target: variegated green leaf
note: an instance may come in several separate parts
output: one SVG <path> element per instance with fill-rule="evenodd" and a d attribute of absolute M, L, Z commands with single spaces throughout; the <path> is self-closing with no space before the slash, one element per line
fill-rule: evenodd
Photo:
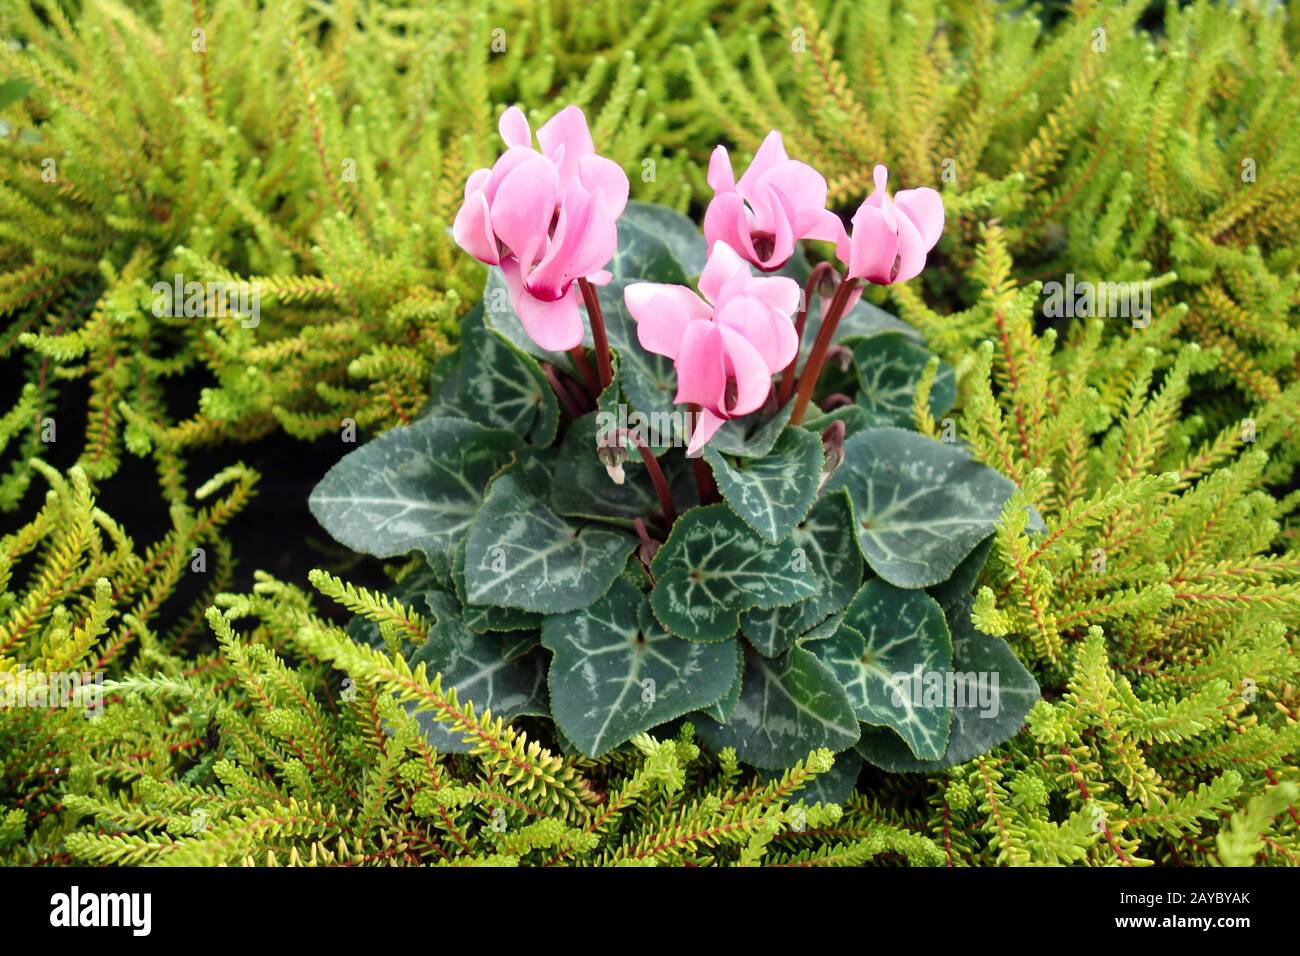
<path fill-rule="evenodd" d="M 816 434 L 800 428 L 787 428 L 766 456 L 731 461 L 712 448 L 706 446 L 703 456 L 711 469 L 719 490 L 730 508 L 765 540 L 775 544 L 787 537 L 795 526 L 806 517 L 817 496 L 823 461 L 822 445 Z"/>
<path fill-rule="evenodd" d="M 949 621 L 953 637 L 953 694 L 952 721 L 947 746 L 938 760 L 919 760 L 898 736 L 887 728 L 865 728 L 857 751 L 868 761 L 890 772 L 931 772 L 963 763 L 990 750 L 1019 732 L 1031 707 L 1041 697 L 1037 683 L 1004 640 L 980 633 L 970 622 L 970 605 L 969 601 L 950 612 Z"/>
<path fill-rule="evenodd" d="M 730 745 L 743 762 L 759 768 L 785 768 L 806 757 L 811 750 L 824 747 L 838 753 L 852 746 L 859 737 L 859 725 L 847 695 L 835 676 L 809 652 L 796 646 L 778 660 L 769 660 L 746 646 L 744 675 L 740 697 L 725 725 L 701 715 L 697 729 L 703 742 L 714 752 Z"/>
<path fill-rule="evenodd" d="M 857 405 L 842 405 L 828 412 L 815 412 L 815 406 L 810 406 L 811 413 L 801 422 L 801 427 L 820 434 L 836 420 L 844 423 L 846 437 L 850 437 L 870 427 L 871 423 L 870 416 L 865 409 Z"/>
<path fill-rule="evenodd" d="M 637 734 L 688 712 L 716 703 L 729 689 L 739 665 L 740 652 L 736 642 L 709 645 L 685 641 L 667 634 L 651 614 L 644 594 L 620 578 L 603 598 L 581 611 L 546 618 L 542 634 L 543 644 L 553 652 L 549 680 L 552 697 L 552 714 L 566 737 L 588 756 L 601 756 Z"/>
<path fill-rule="evenodd" d="M 658 619 L 673 633 L 686 639 L 709 642 L 727 640 L 738 631 L 740 613 L 754 607 L 766 608 L 794 604 L 815 594 L 818 586 L 816 575 L 807 561 L 795 553 L 795 546 L 789 541 L 773 545 L 762 540 L 726 507 L 720 504 L 694 509 L 681 516 L 655 557 L 652 568 L 656 581 L 651 602 Z"/>
<path fill-rule="evenodd" d="M 648 351 L 641 347 L 637 338 L 636 323 L 628 311 L 624 301 L 624 291 L 629 282 L 616 280 L 598 291 L 610 344 L 619 356 L 622 391 L 634 410 L 648 416 L 647 427 L 651 433 L 646 436 L 647 444 L 659 448 L 684 442 L 687 438 L 684 410 L 674 405 L 677 384 L 675 368 L 671 359 Z"/>
<path fill-rule="evenodd" d="M 497 477 L 469 530 L 465 568 L 466 597 L 471 602 L 545 613 L 560 613 L 585 607 L 604 594 L 621 572 L 626 559 L 636 545 L 636 538 L 624 532 L 558 516 L 532 483 L 513 470 Z"/>
<path fill-rule="evenodd" d="M 793 402 L 788 402 L 776 414 L 766 421 L 761 421 L 759 412 L 729 421 L 718 429 L 706 447 L 726 454 L 744 458 L 759 458 L 767 455 L 782 435 L 793 409 Z"/>
<path fill-rule="evenodd" d="M 618 225 L 618 240 L 615 255 L 606 268 L 616 280 L 686 284 L 686 275 L 682 266 L 674 256 L 673 249 L 655 224 L 637 221 L 639 213 L 633 212 L 632 216 L 620 218 Z"/>
<path fill-rule="evenodd" d="M 952 670 L 952 643 L 942 610 L 925 592 L 897 588 L 877 578 L 865 583 L 847 609 L 837 634 L 808 647 L 835 675 L 847 691 L 857 717 L 867 724 L 890 727 L 898 733 L 919 757 L 933 759 L 942 755 L 946 746 L 951 712 L 941 699 L 935 702 L 917 690 L 931 687 Z"/>
<path fill-rule="evenodd" d="M 451 564 L 451 575 L 454 589 L 462 607 L 462 617 L 467 627 L 478 632 L 518 632 L 534 630 L 541 626 L 542 616 L 536 612 L 510 607 L 501 607 L 489 604 L 479 605 L 469 603 L 467 599 L 464 572 L 467 541 L 463 538 L 455 549 Z"/>
<path fill-rule="evenodd" d="M 702 272 L 707 259 L 707 245 L 700 230 L 689 217 L 666 206 L 630 201 L 619 220 L 620 231 L 626 225 L 632 225 L 662 240 L 666 245 L 686 276 L 697 276 Z"/>
<path fill-rule="evenodd" d="M 584 415 L 570 424 L 561 447 L 551 498 L 552 506 L 558 514 L 610 522 L 631 527 L 636 517 L 647 519 L 660 513 L 659 501 L 645 467 L 637 456 L 630 455 L 623 467 L 625 481 L 617 485 L 597 457 L 597 414 Z M 678 508 L 683 510 L 696 500 L 697 494 L 689 469 L 682 466 L 682 457 L 664 455 L 659 462 Z"/>
<path fill-rule="evenodd" d="M 923 345 L 901 332 L 893 331 L 850 340 L 860 391 L 856 401 L 868 413 L 871 425 L 909 427 L 913 419 L 912 406 L 918 383 L 931 354 Z M 955 376 L 950 366 L 941 362 L 929 396 L 932 415 L 939 416 L 951 408 L 956 396 Z"/>
<path fill-rule="evenodd" d="M 719 723 L 725 723 L 731 716 L 739 699 L 743 681 L 744 663 L 739 642 L 731 642 L 738 648 L 733 675 L 727 690 L 718 701 L 707 707 L 701 708 L 701 712 Z"/>
<path fill-rule="evenodd" d="M 947 579 L 966 556 L 993 531 L 1003 505 L 1014 489 L 1010 480 L 973 460 L 966 450 L 899 428 L 872 428 L 845 441 L 845 460 L 830 477 L 827 488 L 847 488 L 853 505 L 856 536 L 866 561 L 880 577 L 903 588 L 930 587 Z"/>
<path fill-rule="evenodd" d="M 559 406 L 552 389 L 536 361 L 513 345 L 499 333 L 484 327 L 480 308 L 466 318 L 462 331 L 462 360 L 457 373 L 457 404 L 471 420 L 526 436 L 533 444 L 546 445 L 555 439 L 559 418 Z"/>
<path fill-rule="evenodd" d="M 846 493 L 842 489 L 826 494 L 792 533 L 791 542 L 804 553 L 821 584 L 816 595 L 793 606 L 748 611 L 741 617 L 742 632 L 758 651 L 768 657 L 776 657 L 783 653 L 799 638 L 824 619 L 847 606 L 862 582 L 863 562 L 851 530 L 851 515 Z"/>
<path fill-rule="evenodd" d="M 488 709 L 496 717 L 512 718 L 523 715 L 543 716 L 548 714 L 545 677 L 545 654 L 539 650 L 510 655 L 504 638 L 499 635 L 475 633 L 466 627 L 460 617 L 460 607 L 453 596 L 442 591 L 430 591 L 425 594 L 425 602 L 435 620 L 424 645 L 416 650 L 409 659 L 411 666 L 423 663 L 430 678 L 435 674 L 442 674 L 444 690 L 455 688 L 461 705 L 472 700 L 479 714 Z M 471 746 L 426 713 L 417 713 L 417 717 L 428 740 L 435 749 L 446 752 L 467 752 Z M 510 642 L 518 651 L 518 641 Z"/>
<path fill-rule="evenodd" d="M 384 558 L 396 557 L 417 549 L 446 556 L 470 523 L 481 504 L 483 492 L 494 474 L 512 459 L 522 442 L 511 432 L 488 428 L 459 418 L 429 417 L 388 431 L 339 460 L 312 492 L 308 503 L 314 516 L 334 538 L 356 551 Z"/>

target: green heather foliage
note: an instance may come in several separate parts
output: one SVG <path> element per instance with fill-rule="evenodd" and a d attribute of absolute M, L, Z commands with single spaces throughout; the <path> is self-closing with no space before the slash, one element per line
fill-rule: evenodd
<path fill-rule="evenodd" d="M 0 353 L 12 384 L 1 408 L 0 696 L 20 682 L 38 705 L 0 708 L 0 862 L 14 864 L 1300 865 L 1300 541 L 1300 322 L 1299 22 L 1286 5 L 1259 2 L 999 4 L 959 0 L 565 0 L 243 2 L 239 0 L 0 0 Z M 615 283 L 601 292 L 619 360 L 618 387 L 598 404 L 669 410 L 670 364 L 629 344 L 621 287 L 633 278 L 698 274 L 698 246 L 674 212 L 702 210 L 708 154 L 724 141 L 740 168 L 770 128 L 828 178 L 834 208 L 849 213 L 870 190 L 872 166 L 887 162 L 895 181 L 941 189 L 949 221 L 921 280 L 870 292 L 841 325 L 842 352 L 823 378 L 853 403 L 788 428 L 782 418 L 722 430 L 704 455 L 723 502 L 691 510 L 652 555 L 634 532 L 658 507 L 635 448 L 616 486 L 595 456 L 596 414 L 568 421 L 545 376 L 569 358 L 538 354 L 509 311 L 500 277 L 458 252 L 449 232 L 467 174 L 496 154 L 496 116 L 516 102 L 536 126 L 568 102 L 585 108 L 597 145 L 633 182 Z M 292 456 L 309 439 L 339 458 L 349 422 L 367 437 L 316 490 L 313 507 L 340 542 L 389 562 L 387 594 L 353 585 L 339 566 L 294 582 L 237 573 L 266 558 L 237 551 L 240 512 L 259 482 L 236 443 L 270 435 Z M 1001 673 L 999 716 L 889 706 L 867 662 Z M 923 542 L 876 512 L 880 463 L 900 459 L 921 475 L 963 475 L 976 489 L 978 534 L 950 534 L 952 498 L 929 491 Z M 1152 320 L 1049 313 L 1046 282 L 1152 282 Z M 159 483 L 138 490 L 160 517 L 156 540 L 140 545 L 95 504 L 130 455 L 150 458 Z M 394 454 L 423 470 L 393 477 L 403 507 L 359 521 L 346 502 Z M 155 283 L 202 282 L 203 315 L 155 315 Z M 503 580 L 517 549 L 568 537 L 547 575 Z M 582 698 L 587 667 L 633 702 L 594 719 Z M 704 537 L 752 564 L 725 561 L 725 593 L 702 593 L 691 572 L 710 570 Z M 103 671 L 99 716 L 48 675 Z M 820 490 L 822 431 L 842 420 L 846 460 Z M 659 455 L 680 507 L 696 503 L 689 466 L 675 450 Z M 223 292 L 258 290 L 257 324 L 216 304 Z"/>

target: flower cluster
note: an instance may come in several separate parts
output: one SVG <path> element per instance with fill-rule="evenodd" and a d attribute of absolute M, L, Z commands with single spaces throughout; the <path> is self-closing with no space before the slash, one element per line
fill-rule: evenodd
<path fill-rule="evenodd" d="M 478 169 L 467 179 L 464 202 L 454 221 L 453 234 L 459 245 L 482 262 L 502 267 L 512 302 L 529 336 L 546 350 L 565 351 L 581 345 L 584 333 L 575 284 L 582 279 L 601 286 L 611 278 L 604 268 L 613 256 L 617 245 L 616 221 L 627 203 L 629 180 L 617 163 L 596 154 L 585 116 L 577 106 L 568 106 L 538 130 L 537 138 L 542 150 L 534 149 L 529 125 L 521 110 L 513 106 L 500 117 L 499 131 L 508 148 L 490 169 Z"/>
<path fill-rule="evenodd" d="M 939 193 L 929 188 L 904 190 L 890 197 L 885 166 L 874 167 L 874 190 L 852 217 L 850 231 L 827 205 L 827 182 L 814 168 L 787 156 L 780 132 L 770 132 L 742 177 L 736 180 L 726 148 L 718 145 L 709 164 L 708 180 L 715 193 L 705 212 L 703 228 L 710 252 L 696 293 L 685 286 L 635 282 L 625 289 L 625 304 L 638 325 L 638 339 L 644 349 L 673 359 L 678 378 L 675 402 L 699 407 L 700 415 L 687 452 L 695 456 L 725 421 L 757 411 L 770 396 L 773 376 L 792 366 L 797 354 L 807 296 L 791 278 L 753 276 L 750 265 L 771 273 L 785 266 L 801 239 L 831 242 L 845 270 L 799 380 L 791 421 L 801 421 L 839 318 L 857 301 L 863 281 L 881 285 L 906 281 L 918 275 L 942 231 L 945 214 Z M 575 284 L 608 284 L 607 266 L 617 246 L 616 222 L 628 201 L 628 178 L 615 162 L 596 154 L 584 113 L 570 105 L 539 129 L 535 150 L 527 120 L 516 106 L 504 112 L 498 128 L 508 148 L 492 167 L 471 174 L 453 230 L 458 244 L 481 261 L 502 267 L 512 303 L 528 335 L 542 348 L 555 351 L 579 350 L 585 335 Z M 597 298 L 586 298 L 601 367 L 609 366 Z"/>

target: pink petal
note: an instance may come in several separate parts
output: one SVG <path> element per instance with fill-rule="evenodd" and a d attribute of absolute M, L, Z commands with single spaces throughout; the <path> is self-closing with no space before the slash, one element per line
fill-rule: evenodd
<path fill-rule="evenodd" d="M 727 357 L 728 371 L 736 383 L 737 391 L 734 401 L 729 408 L 722 409 L 726 414 L 734 416 L 744 415 L 761 407 L 771 388 L 771 373 L 759 352 L 745 337 L 728 326 L 722 324 L 719 328 Z"/>
<path fill-rule="evenodd" d="M 735 191 L 716 194 L 706 209 L 703 225 L 703 230 L 707 246 L 712 250 L 720 244 L 742 252 L 748 243 L 749 217 L 743 198 Z M 707 297 L 711 298 L 712 294 L 701 284 L 701 289 Z"/>
<path fill-rule="evenodd" d="M 497 236 L 526 266 L 531 264 L 545 245 L 557 198 L 557 176 L 555 166 L 542 156 L 535 155 L 530 159 L 519 163 L 503 178 L 491 203 L 492 224 Z"/>
<path fill-rule="evenodd" d="M 453 224 L 453 236 L 458 245 L 471 255 L 483 262 L 494 265 L 499 262 L 498 246 L 493 231 L 487 200 L 481 192 L 477 192 L 467 197 L 457 214 Z"/>
<path fill-rule="evenodd" d="M 561 186 L 566 188 L 570 181 L 578 175 L 580 159 L 595 152 L 585 113 L 574 104 L 564 108 L 539 129 L 537 137 L 544 154 L 553 159 L 559 169 Z"/>
<path fill-rule="evenodd" d="M 539 347 L 548 351 L 565 352 L 581 344 L 583 339 L 584 324 L 579 309 L 577 290 L 571 287 L 566 295 L 555 301 L 544 301 L 531 295 L 524 286 L 517 262 L 511 258 L 503 261 L 501 266 L 512 305 L 519 316 L 524 330 Z"/>
<path fill-rule="evenodd" d="M 711 321 L 696 321 L 688 324 L 682 337 L 675 362 L 678 380 L 675 403 L 694 403 L 709 409 L 719 409 L 723 399 L 726 383 L 725 361 L 719 327 Z"/>
<path fill-rule="evenodd" d="M 717 193 L 734 192 L 736 187 L 728 152 L 724 146 L 718 145 L 711 155 L 707 178 L 708 185 Z"/>
<path fill-rule="evenodd" d="M 773 130 L 768 133 L 748 168 L 737 183 L 738 190 L 744 195 L 748 196 L 760 178 L 779 163 L 787 162 L 789 158 L 785 150 L 780 131 Z"/>
<path fill-rule="evenodd" d="M 934 190 L 926 187 L 899 191 L 895 197 L 895 203 L 917 227 L 926 252 L 933 248 L 942 232 L 945 216 L 941 195 Z"/>
<path fill-rule="evenodd" d="M 797 237 L 794 232 L 795 211 L 791 203 L 777 187 L 769 185 L 766 190 L 769 196 L 766 208 L 770 212 L 765 216 L 766 222 L 762 225 L 755 223 L 756 228 L 769 233 L 772 239 L 772 250 L 770 254 L 761 258 L 756 257 L 754 263 L 763 271 L 774 271 L 784 266 L 792 254 Z"/>
<path fill-rule="evenodd" d="M 917 227 L 907 215 L 898 216 L 898 269 L 890 278 L 890 282 L 904 282 L 914 277 L 921 272 L 925 265 L 927 248 Z"/>
<path fill-rule="evenodd" d="M 777 188 L 790 202 L 796 212 L 822 210 L 826 207 L 827 185 L 824 177 L 806 163 L 790 160 L 773 165 L 755 184 L 755 192 L 767 185 Z"/>
<path fill-rule="evenodd" d="M 473 194 L 481 191 L 489 178 L 492 171 L 488 168 L 481 168 L 471 173 L 466 182 L 464 192 L 464 198 L 468 199 Z"/>
<path fill-rule="evenodd" d="M 601 193 L 605 207 L 612 218 L 617 219 L 625 208 L 629 193 L 629 180 L 623 169 L 616 162 L 598 155 L 582 156 L 579 161 L 579 178 L 584 187 L 593 194 Z"/>
<path fill-rule="evenodd" d="M 854 217 L 852 234 L 849 244 L 847 260 L 849 278 L 864 278 L 876 284 L 889 284 L 898 248 L 898 235 L 886 225 L 881 209 L 863 203 Z"/>
<path fill-rule="evenodd" d="M 783 316 L 792 317 L 799 307 L 802 287 L 794 280 L 783 276 L 773 277 L 752 278 L 746 287 L 746 294 L 755 297 Z"/>
<path fill-rule="evenodd" d="M 707 409 L 702 409 L 696 419 L 695 426 L 686 451 L 686 457 L 698 457 L 704 447 L 726 420 L 717 416 Z"/>
<path fill-rule="evenodd" d="M 847 235 L 843 224 L 837 214 L 825 209 L 817 211 L 803 211 L 798 214 L 795 225 L 796 234 L 802 238 L 839 243 Z"/>
<path fill-rule="evenodd" d="M 723 326 L 739 334 L 758 352 L 769 375 L 784 368 L 797 350 L 798 343 L 793 324 L 788 317 L 780 316 L 760 300 L 746 296 L 732 298 L 718 310 L 717 321 Z"/>
<path fill-rule="evenodd" d="M 695 320 L 709 320 L 713 314 L 711 308 L 693 292 L 684 286 L 668 284 L 638 282 L 628 285 L 624 291 L 624 300 L 629 312 L 637 323 L 638 342 L 648 351 L 676 359 L 688 323 Z"/>
<path fill-rule="evenodd" d="M 572 282 L 602 268 L 613 257 L 617 244 L 617 230 L 613 219 L 606 209 L 575 180 L 566 192 L 554 232 L 544 257 L 526 279 L 530 291 L 544 299 L 553 299 L 564 293 Z"/>
<path fill-rule="evenodd" d="M 749 267 L 732 246 L 723 240 L 710 241 L 710 253 L 698 282 L 699 290 L 707 300 L 717 305 L 721 300 L 723 290 L 730 280 L 739 275 L 749 279 L 751 275 Z M 730 199 L 725 196 L 719 199 Z"/>
<path fill-rule="evenodd" d="M 512 106 L 504 112 L 499 119 L 498 130 L 504 142 L 509 146 L 518 146 L 531 147 L 532 143 L 530 127 L 522 110 L 516 106 Z"/>
<path fill-rule="evenodd" d="M 501 183 L 507 175 L 524 162 L 543 158 L 533 148 L 522 146 L 515 146 L 508 149 L 498 158 L 482 188 L 487 200 L 491 204 Z"/>

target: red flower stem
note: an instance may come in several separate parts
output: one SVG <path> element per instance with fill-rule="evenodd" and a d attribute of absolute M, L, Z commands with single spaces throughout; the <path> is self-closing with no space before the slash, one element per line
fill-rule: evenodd
<path fill-rule="evenodd" d="M 700 457 L 690 458 L 699 498 L 700 504 L 705 505 L 721 500 L 712 472 L 707 463 Z M 686 406 L 696 426 L 702 410 L 699 405 L 694 403 L 690 403 Z"/>
<path fill-rule="evenodd" d="M 581 344 L 571 349 L 568 353 L 573 360 L 576 368 L 590 392 L 594 395 L 598 395 L 600 390 L 593 370 L 587 358 L 585 348 Z"/>
<path fill-rule="evenodd" d="M 660 507 L 666 522 L 666 527 L 671 528 L 677 518 L 677 514 L 671 492 L 656 458 L 638 434 L 633 430 L 628 436 L 632 439 L 638 450 L 659 499 Z"/>
<path fill-rule="evenodd" d="M 573 398 L 564 384 L 559 378 L 554 367 L 548 363 L 542 362 L 541 367 L 546 378 L 569 417 L 575 420 L 581 416 L 581 411 L 575 404 Z"/>
<path fill-rule="evenodd" d="M 613 373 L 608 341 L 603 316 L 596 291 L 586 278 L 579 278 L 578 283 L 590 322 L 600 376 L 600 386 L 601 390 L 609 386 L 612 381 Z"/>
<path fill-rule="evenodd" d="M 836 291 L 799 380 L 790 422 L 797 425 L 802 422 L 821 371 L 835 331 L 848 303 L 852 292 L 859 280 L 846 278 L 840 284 Z"/>
<path fill-rule="evenodd" d="M 806 321 L 814 290 L 825 277 L 830 274 L 838 275 L 829 262 L 820 262 L 812 269 L 804 287 L 801 306 L 795 321 L 796 341 L 801 344 Z M 783 371 L 778 388 L 778 406 L 784 405 L 790 398 L 794 390 L 798 353 L 797 348 L 795 356 Z"/>

